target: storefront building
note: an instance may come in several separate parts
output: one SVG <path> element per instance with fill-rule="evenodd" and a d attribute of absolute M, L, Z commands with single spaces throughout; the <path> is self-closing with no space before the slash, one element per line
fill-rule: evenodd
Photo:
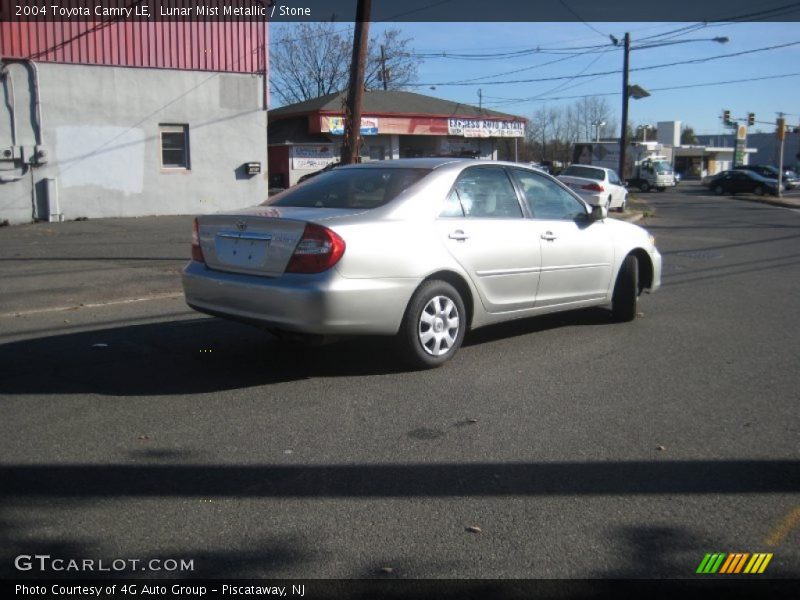
<path fill-rule="evenodd" d="M 364 92 L 361 125 L 362 144 L 359 151 L 363 161 L 436 156 L 468 157 L 487 160 L 497 159 L 497 140 L 524 138 L 526 120 L 520 117 L 410 92 L 378 90 Z M 343 110 L 346 94 L 339 93 L 271 110 L 268 116 L 270 188 L 284 188 L 295 184 L 302 175 L 321 169 L 339 159 L 344 133 Z"/>

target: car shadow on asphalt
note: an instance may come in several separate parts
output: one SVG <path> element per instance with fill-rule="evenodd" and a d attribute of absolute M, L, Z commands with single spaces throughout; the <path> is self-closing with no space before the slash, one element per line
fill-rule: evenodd
<path fill-rule="evenodd" d="M 546 462 L 515 462 L 279 465 L 169 464 L 10 464 L 0 465 L 0 499 L 38 498 L 192 497 L 209 498 L 390 498 L 556 496 L 603 496 L 793 494 L 800 492 L 800 460 L 778 459 L 662 460 Z"/>
<path fill-rule="evenodd" d="M 52 335 L 0 344 L 0 362 L 4 371 L 0 381 L 0 395 L 73 394 L 96 394 L 127 397 L 208 393 L 321 377 L 339 377 L 396 374 L 412 371 L 402 362 L 394 337 L 363 337 L 346 339 L 318 347 L 307 347 L 280 341 L 261 329 L 221 319 L 204 317 L 138 325 L 126 325 L 96 330 Z M 467 335 L 464 345 L 469 346 L 565 327 L 605 325 L 611 323 L 609 312 L 598 307 L 524 319 L 483 328 Z"/>

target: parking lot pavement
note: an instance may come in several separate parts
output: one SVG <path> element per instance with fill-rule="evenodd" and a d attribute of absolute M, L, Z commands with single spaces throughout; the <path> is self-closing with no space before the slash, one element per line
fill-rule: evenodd
<path fill-rule="evenodd" d="M 3 283 L 3 292 L 0 296 L 0 316 L 56 308 L 71 308 L 88 304 L 127 301 L 155 296 L 176 295 L 180 293 L 180 271 L 190 257 L 191 216 L 159 216 L 139 218 L 117 218 L 57 223 L 39 223 L 0 228 L 0 279 Z"/>

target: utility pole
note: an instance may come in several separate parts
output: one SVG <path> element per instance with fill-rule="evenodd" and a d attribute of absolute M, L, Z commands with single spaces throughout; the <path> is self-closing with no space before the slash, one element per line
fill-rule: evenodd
<path fill-rule="evenodd" d="M 783 174 L 784 144 L 786 127 L 785 126 L 784 112 L 779 112 L 777 122 L 777 135 L 780 142 L 779 161 L 778 168 L 779 172 L 778 177 L 778 188 L 777 193 L 778 197 L 782 197 L 782 192 L 781 190 Z"/>
<path fill-rule="evenodd" d="M 381 45 L 380 49 L 381 53 L 381 77 L 384 91 L 388 91 L 388 73 L 386 67 L 386 63 L 385 46 Z"/>
<path fill-rule="evenodd" d="M 477 92 L 479 99 L 479 112 L 483 111 L 482 110 L 482 90 L 480 87 Z"/>
<path fill-rule="evenodd" d="M 359 150 L 361 117 L 361 113 L 364 89 L 364 74 L 366 62 L 369 26 L 369 21 L 371 13 L 371 0 L 358 0 L 350 74 L 347 104 L 345 112 L 345 137 L 342 149 L 341 164 L 352 164 L 360 162 Z"/>
<path fill-rule="evenodd" d="M 624 54 L 623 77 L 622 93 L 623 99 L 620 141 L 619 176 L 624 183 L 626 177 L 625 172 L 627 137 L 628 110 L 629 92 L 628 88 L 629 84 L 629 64 L 630 42 L 630 35 L 627 31 L 624 38 Z"/>

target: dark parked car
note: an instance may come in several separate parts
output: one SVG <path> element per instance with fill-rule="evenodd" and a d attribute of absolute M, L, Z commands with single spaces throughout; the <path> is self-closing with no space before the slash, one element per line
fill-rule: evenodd
<path fill-rule="evenodd" d="M 741 165 L 736 167 L 736 170 L 745 170 L 757 173 L 763 177 L 777 180 L 779 172 L 777 167 L 770 165 Z M 789 169 L 783 169 L 782 183 L 787 190 L 792 189 L 800 185 L 800 181 L 796 173 Z"/>
<path fill-rule="evenodd" d="M 704 185 L 718 195 L 725 193 L 735 194 L 736 193 L 753 193 L 760 195 L 767 193 L 777 194 L 778 188 L 778 183 L 776 179 L 768 179 L 752 171 L 736 169 L 724 171 L 704 181 Z"/>

